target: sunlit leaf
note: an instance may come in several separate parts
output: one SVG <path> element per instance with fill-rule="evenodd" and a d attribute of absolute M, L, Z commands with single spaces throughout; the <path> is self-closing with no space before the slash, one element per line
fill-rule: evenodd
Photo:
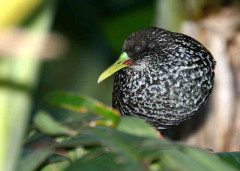
<path fill-rule="evenodd" d="M 69 166 L 69 162 L 65 162 L 67 161 L 63 162 L 62 162 L 50 164 L 46 165 L 45 167 L 40 170 L 42 171 L 60 171 L 64 170 Z"/>
<path fill-rule="evenodd" d="M 67 93 L 59 92 L 55 92 L 50 94 L 49 94 L 46 99 L 46 102 L 47 104 L 61 107 L 80 112 L 85 112 L 89 110 L 91 112 L 105 118 L 111 122 L 110 125 L 112 126 L 116 126 L 119 121 L 120 117 L 119 113 L 111 108 L 106 106 L 103 104 L 95 100 L 88 97 L 84 97 L 84 96 Z"/>
<path fill-rule="evenodd" d="M 24 0 L 12 1 L 14 0 L 10 0 L 5 2 L 0 6 L 1 15 L 2 14 L 0 17 L 0 26 L 3 27 L 10 27 L 15 26 L 21 22 L 29 16 L 36 8 L 42 4 L 45 0 L 36 0 L 32 1 Z M 17 13 L 18 13 L 18 15 L 14 15 Z"/>
<path fill-rule="evenodd" d="M 136 135 L 150 137 L 157 137 L 157 131 L 151 126 L 141 119 L 133 117 L 123 117 L 120 122 L 118 126 L 118 130 L 120 130 L 120 131 Z"/>

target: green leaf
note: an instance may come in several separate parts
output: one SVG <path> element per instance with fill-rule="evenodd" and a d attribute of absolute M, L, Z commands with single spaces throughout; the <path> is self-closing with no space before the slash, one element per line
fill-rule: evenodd
<path fill-rule="evenodd" d="M 29 155 L 29 153 L 25 155 L 24 156 L 20 161 L 19 166 L 17 170 L 22 171 L 30 171 L 35 170 L 50 156 L 53 152 L 52 150 L 44 149 L 40 149 L 42 150 L 38 150 L 31 152 Z"/>
<path fill-rule="evenodd" d="M 219 153 L 215 153 L 221 160 L 229 164 L 230 164 L 236 168 L 240 170 L 240 152 L 223 152 Z"/>
<path fill-rule="evenodd" d="M 145 170 L 154 169 L 164 170 L 203 171 L 226 171 L 224 170 L 233 171 L 237 169 L 228 164 L 220 160 L 216 155 L 203 150 L 190 147 L 164 140 L 152 137 L 142 136 L 138 136 L 119 131 L 108 127 L 100 126 L 95 127 L 82 127 L 80 132 L 81 134 L 67 139 L 51 146 L 52 149 L 63 148 L 81 148 L 85 149 L 85 153 L 77 158 L 75 158 L 75 162 L 69 166 L 68 170 L 75 170 L 78 168 L 82 168 L 83 170 L 94 169 L 98 167 L 104 170 L 110 170 L 114 167 L 123 170 L 135 170 L 143 167 Z M 115 159 L 120 157 L 119 161 L 124 161 L 119 163 Z"/>
<path fill-rule="evenodd" d="M 135 148 L 141 144 L 143 137 L 140 137 L 128 134 L 111 129 L 107 127 L 97 126 L 98 127 L 90 128 L 84 128 L 80 131 L 82 135 L 75 136 L 55 146 L 58 147 L 72 147 L 83 146 L 87 147 L 92 146 L 99 146 L 103 147 L 108 150 L 106 151 L 118 152 L 118 153 L 129 157 L 135 160 L 140 156 L 138 156 L 139 152 Z"/>
<path fill-rule="evenodd" d="M 88 97 L 68 93 L 60 92 L 56 92 L 49 94 L 46 99 L 46 102 L 47 104 L 61 107 L 80 112 L 85 112 L 89 110 L 89 111 L 102 117 L 103 117 L 108 120 L 107 124 L 111 126 L 116 126 L 118 123 L 120 119 L 120 115 L 117 111 L 112 109 L 113 108 L 108 107 L 101 103 L 95 100 Z"/>
<path fill-rule="evenodd" d="M 98 127 L 100 126 L 92 128 L 83 128 L 80 132 L 84 135 L 79 135 L 71 138 L 68 140 L 63 142 L 55 147 L 76 147 L 81 146 L 89 150 L 88 154 L 84 157 L 78 160 L 74 165 L 69 167 L 70 170 L 78 167 L 80 168 L 89 169 L 97 167 L 99 161 L 102 161 L 102 157 L 105 155 L 114 153 L 114 155 L 119 156 L 129 161 L 130 165 L 134 165 L 138 166 L 144 163 L 144 167 L 149 168 L 155 168 L 150 166 L 153 164 L 157 168 L 161 168 L 161 170 L 167 170 L 200 171 L 204 170 L 205 171 L 226 171 L 224 170 L 232 171 L 236 170 L 229 165 L 223 162 L 214 155 L 203 150 L 185 146 L 156 138 L 148 137 L 142 137 L 122 132 L 106 127 Z M 114 157 L 105 157 L 101 167 L 108 170 L 108 165 L 114 165 Z M 123 166 L 128 170 L 128 164 Z M 98 146 L 98 152 L 96 149 Z M 95 147 L 95 148 L 89 148 L 90 147 Z M 92 166 L 89 164 L 92 163 Z"/>
<path fill-rule="evenodd" d="M 157 131 L 151 126 L 141 119 L 133 117 L 123 117 L 120 122 L 117 129 L 120 131 L 140 136 L 151 137 L 157 137 Z"/>
<path fill-rule="evenodd" d="M 200 149 L 189 147 L 183 145 L 179 145 L 172 143 L 172 145 L 167 146 L 163 144 L 157 148 L 154 144 L 152 145 L 142 147 L 141 152 L 142 150 L 141 155 L 145 156 L 144 157 L 144 160 L 149 161 L 157 161 L 161 164 L 160 165 L 163 170 L 167 170 L 192 171 L 190 170 L 199 171 L 223 171 L 227 170 L 230 171 L 234 171 L 235 169 L 234 168 L 218 159 L 215 155 Z"/>
<path fill-rule="evenodd" d="M 214 154 L 207 152 L 203 151 L 205 150 L 190 148 L 185 146 L 184 149 L 183 149 L 186 154 L 190 158 L 199 165 L 204 167 L 204 170 L 208 170 L 210 171 L 214 170 L 218 171 L 222 170 L 223 171 L 227 171 L 225 170 L 232 171 L 230 170 L 234 171 L 235 169 L 229 165 L 223 162 L 217 158 Z"/>
<path fill-rule="evenodd" d="M 96 170 L 109 171 L 119 170 L 124 171 L 133 171 L 135 170 L 140 171 L 145 170 L 143 166 L 142 166 L 140 162 L 134 162 L 127 160 L 129 159 L 119 154 L 113 153 L 106 153 L 108 154 L 103 154 L 95 158 L 94 158 L 87 160 L 79 159 L 68 168 L 67 167 L 66 171 L 74 171 L 76 170 L 92 171 Z"/>
<path fill-rule="evenodd" d="M 70 163 L 70 159 L 67 157 L 63 155 L 57 154 L 53 154 L 51 155 L 47 158 L 46 163 L 49 164 L 63 162 L 68 161 L 66 162 Z"/>
<path fill-rule="evenodd" d="M 179 150 L 175 150 L 169 149 L 167 150 L 162 152 L 161 157 L 162 160 L 161 163 L 163 170 L 172 170 L 187 171 L 192 171 L 190 170 L 198 171 L 202 170 L 201 171 L 205 169 L 204 165 L 202 165 L 194 161 L 192 158 L 181 151 Z"/>
<path fill-rule="evenodd" d="M 51 164 L 46 165 L 45 167 L 40 170 L 42 171 L 60 171 L 64 170 L 69 166 L 69 162 L 65 161 L 66 162 L 62 162 Z"/>
<path fill-rule="evenodd" d="M 65 163 L 65 165 L 69 165 L 70 161 L 66 156 L 61 155 L 57 154 L 53 154 L 53 148 L 52 150 L 46 149 L 41 149 L 37 150 L 24 150 L 23 152 L 23 156 L 21 160 L 19 165 L 20 169 L 20 171 L 36 170 L 39 166 L 43 164 L 46 165 L 60 163 Z"/>
<path fill-rule="evenodd" d="M 43 132 L 47 134 L 54 135 L 64 134 L 71 135 L 76 135 L 77 133 L 76 131 L 72 130 L 69 128 L 63 125 L 55 120 L 49 115 L 45 112 L 42 111 L 37 113 L 34 119 L 34 125 Z"/>
<path fill-rule="evenodd" d="M 41 151 L 51 151 L 52 154 L 48 156 L 44 162 L 44 163 L 48 164 L 61 162 L 66 161 L 70 162 L 70 159 L 67 157 L 63 155 L 52 153 L 53 152 L 52 150 L 54 149 L 41 148 L 43 149 L 32 150 L 34 149 L 24 149 L 23 154 L 22 153 L 23 158 L 27 158 L 27 156 L 30 156 L 34 154 L 32 153 L 39 153 Z"/>

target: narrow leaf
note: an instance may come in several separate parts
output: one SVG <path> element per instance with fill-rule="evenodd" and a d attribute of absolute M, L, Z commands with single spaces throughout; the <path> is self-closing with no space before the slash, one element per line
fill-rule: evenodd
<path fill-rule="evenodd" d="M 56 92 L 49 94 L 46 99 L 46 102 L 47 104 L 61 107 L 80 112 L 84 112 L 89 111 L 93 113 L 103 117 L 111 121 L 112 121 L 112 126 L 116 126 L 118 123 L 120 119 L 120 116 L 118 112 L 109 107 L 108 107 L 101 103 L 95 100 L 88 97 L 68 93 L 60 92 Z"/>
<path fill-rule="evenodd" d="M 43 132 L 49 134 L 54 135 L 63 134 L 72 135 L 76 135 L 77 133 L 76 131 L 72 130 L 65 126 L 55 120 L 50 116 L 46 113 L 41 111 L 42 112 L 37 113 L 34 119 L 34 125 Z"/>
<path fill-rule="evenodd" d="M 51 150 L 43 149 L 45 150 L 41 149 L 43 150 L 38 150 L 34 151 L 29 154 L 25 155 L 20 162 L 19 166 L 17 170 L 22 171 L 29 171 L 36 170 L 48 157 L 49 156 L 53 153 L 52 152 Z"/>

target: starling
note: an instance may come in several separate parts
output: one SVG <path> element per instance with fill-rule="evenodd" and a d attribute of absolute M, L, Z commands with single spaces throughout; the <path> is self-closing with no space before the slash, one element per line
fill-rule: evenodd
<path fill-rule="evenodd" d="M 213 88 L 214 80 L 214 76 L 215 60 L 209 51 L 200 43 L 194 39 L 186 35 L 180 33 L 172 32 L 156 27 L 148 27 L 135 32 L 128 36 L 123 45 L 122 50 L 123 52 L 115 63 L 102 73 L 97 82 L 100 82 L 114 73 L 115 77 L 113 91 L 113 107 L 119 110 L 122 115 L 129 116 L 133 116 L 141 118 L 152 125 L 159 130 L 169 128 L 189 118 L 197 112 L 204 104 L 207 100 Z"/>

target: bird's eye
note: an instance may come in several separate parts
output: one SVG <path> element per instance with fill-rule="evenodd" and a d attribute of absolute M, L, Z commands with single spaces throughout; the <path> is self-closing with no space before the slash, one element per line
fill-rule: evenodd
<path fill-rule="evenodd" d="M 137 52 L 141 52 L 143 49 L 143 47 L 141 46 L 135 46 L 135 51 Z"/>

